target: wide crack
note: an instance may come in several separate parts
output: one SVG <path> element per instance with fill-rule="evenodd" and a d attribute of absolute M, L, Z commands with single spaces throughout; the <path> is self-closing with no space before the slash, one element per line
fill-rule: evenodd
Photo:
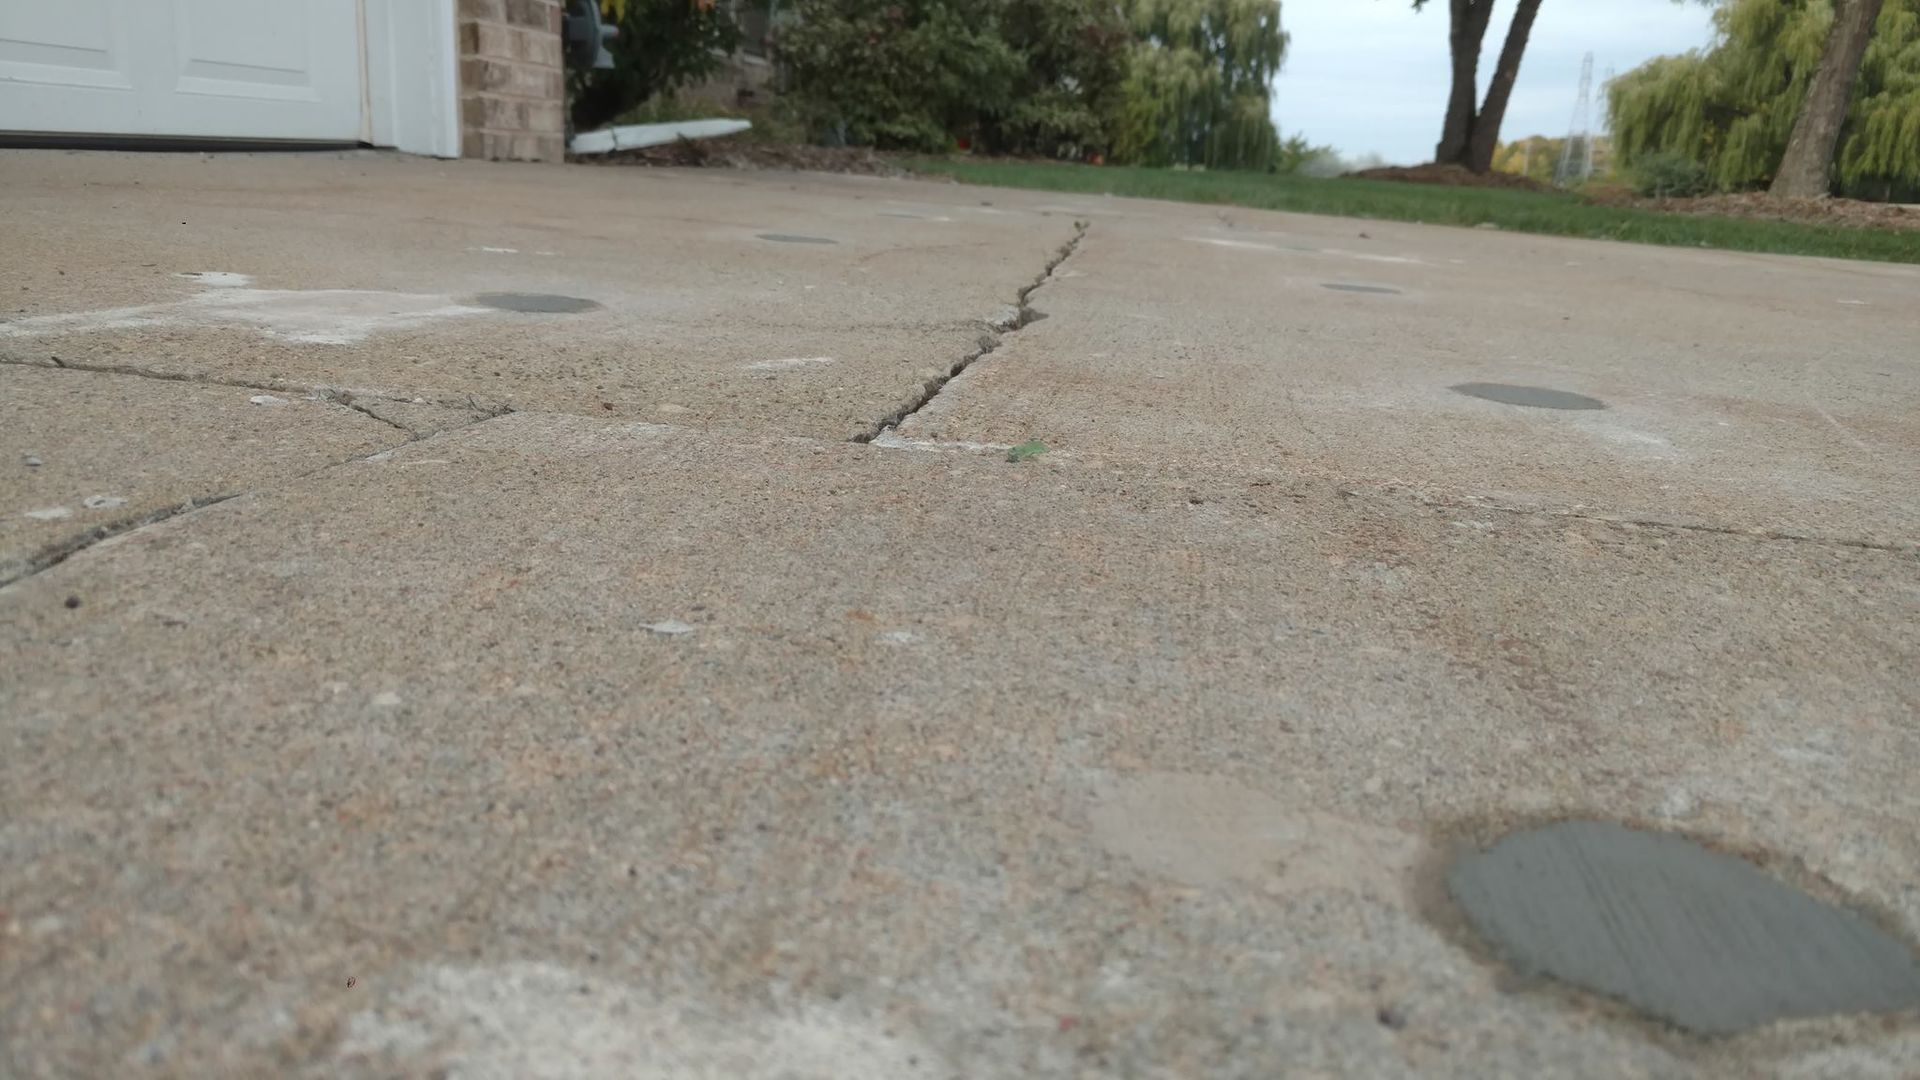
<path fill-rule="evenodd" d="M 852 437 L 851 442 L 870 443 L 894 430 L 933 401 L 945 387 L 975 362 L 996 350 L 1008 336 L 1045 317 L 1030 306 L 1029 298 L 1050 280 L 1058 267 L 1074 254 L 1090 227 L 1086 221 L 1075 221 L 1073 236 L 1059 247 L 1032 281 L 1018 290 L 1014 307 L 1007 316 L 987 323 L 989 331 L 980 337 L 977 349 L 954 362 L 947 372 L 927 380 L 918 395 L 899 409 L 876 422 L 871 428 Z"/>

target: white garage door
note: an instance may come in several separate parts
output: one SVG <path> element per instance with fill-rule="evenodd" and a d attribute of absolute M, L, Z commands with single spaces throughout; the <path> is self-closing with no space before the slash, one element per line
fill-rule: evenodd
<path fill-rule="evenodd" d="M 0 0 L 0 132 L 60 133 L 342 141 L 366 139 L 363 107 L 362 0 Z"/>

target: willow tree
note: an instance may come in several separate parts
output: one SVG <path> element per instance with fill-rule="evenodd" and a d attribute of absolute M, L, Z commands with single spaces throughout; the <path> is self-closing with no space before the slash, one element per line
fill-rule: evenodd
<path fill-rule="evenodd" d="M 1266 169 L 1274 163 L 1279 143 L 1271 118 L 1271 84 L 1283 60 L 1287 38 L 1281 27 L 1279 0 L 1133 0 L 1128 14 L 1136 39 L 1123 92 L 1122 114 L 1114 158 L 1147 164 Z"/>
<path fill-rule="evenodd" d="M 1681 55 L 1657 58 L 1615 79 L 1608 88 L 1609 117 L 1617 163 L 1627 169 L 1653 155 L 1679 154 L 1703 163 L 1712 184 L 1723 191 L 1764 187 L 1774 179 L 1829 40 L 1834 20 L 1833 0 L 1729 0 L 1714 11 L 1715 39 L 1708 48 Z M 1920 189 L 1920 0 L 1886 0 L 1865 50 L 1833 156 L 1842 189 L 1886 198 Z"/>
<path fill-rule="evenodd" d="M 1830 31 L 1821 62 L 1813 78 L 1770 190 L 1775 195 L 1807 197 L 1829 195 L 1834 152 L 1851 102 L 1851 93 L 1874 26 L 1885 0 L 1844 0 Z"/>
<path fill-rule="evenodd" d="M 1498 136 L 1541 0 L 1519 0 L 1484 100 L 1478 96 L 1478 65 L 1495 0 L 1449 0 L 1449 46 L 1452 73 L 1449 100 L 1442 133 L 1434 154 L 1436 163 L 1461 165 L 1476 173 L 1488 172 L 1499 144 Z M 1412 0 L 1415 10 L 1423 8 L 1428 0 Z"/>

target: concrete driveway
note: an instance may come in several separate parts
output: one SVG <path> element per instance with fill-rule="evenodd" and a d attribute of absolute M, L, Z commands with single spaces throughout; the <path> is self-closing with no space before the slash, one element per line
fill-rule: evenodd
<path fill-rule="evenodd" d="M 1920 1013 L 1812 1018 L 1708 1040 L 1506 966 L 1464 925 L 1443 884 L 1449 859 L 1518 826 L 1580 816 L 1686 833 L 1914 941 L 1920 922 L 1920 269 L 842 177 L 438 163 L 378 156 L 178 156 L 0 152 L 0 1073 L 11 1075 L 946 1077 L 1911 1075 L 1920 1064 Z"/>

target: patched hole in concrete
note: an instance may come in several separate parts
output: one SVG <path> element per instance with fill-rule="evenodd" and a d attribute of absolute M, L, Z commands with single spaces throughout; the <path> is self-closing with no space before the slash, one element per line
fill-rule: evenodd
<path fill-rule="evenodd" d="M 1607 407 L 1601 400 L 1580 394 L 1546 388 L 1505 384 L 1476 382 L 1453 385 L 1450 389 L 1465 395 L 1504 404 L 1527 407 L 1568 410 L 1598 410 Z"/>
<path fill-rule="evenodd" d="M 479 305 L 500 310 L 521 313 L 550 313 L 559 314 L 578 313 L 600 309 L 603 305 L 593 300 L 562 295 L 512 292 L 480 293 L 473 301 Z"/>
<path fill-rule="evenodd" d="M 1447 876 L 1448 890 L 1476 931 L 1522 974 L 1543 975 L 1617 999 L 1696 1034 L 1728 1035 L 1784 1018 L 1900 1010 L 1920 1006 L 1920 960 L 1911 948 L 1857 915 L 1787 886 L 1744 859 L 1708 849 L 1677 835 L 1634 830 L 1609 822 L 1573 821 L 1513 834 L 1454 863 Z"/>
<path fill-rule="evenodd" d="M 837 244 L 836 240 L 825 238 L 800 235 L 776 233 L 757 233 L 757 238 L 771 242 L 797 244 L 817 244 L 828 245 Z"/>
<path fill-rule="evenodd" d="M 1385 286 L 1345 283 L 1323 283 L 1322 287 L 1328 290 L 1369 294 L 1400 295 L 1400 290 Z"/>

